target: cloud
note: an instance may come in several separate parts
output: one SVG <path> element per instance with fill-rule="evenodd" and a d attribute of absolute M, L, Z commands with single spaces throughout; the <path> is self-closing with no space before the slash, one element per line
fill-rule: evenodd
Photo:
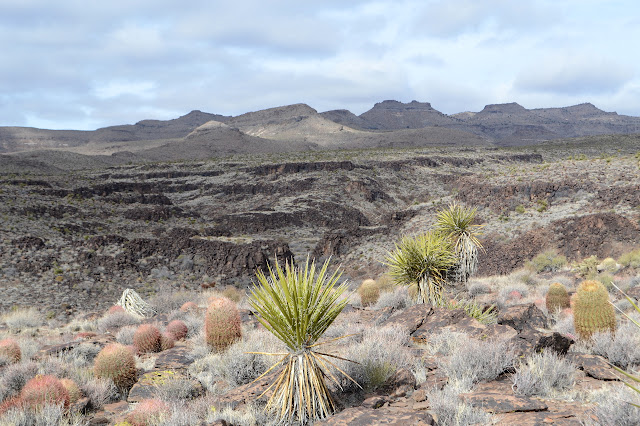
<path fill-rule="evenodd" d="M 519 73 L 514 82 L 515 88 L 522 91 L 547 92 L 571 95 L 589 95 L 609 93 L 614 93 L 620 89 L 633 78 L 633 70 L 629 67 L 619 63 L 614 59 L 591 57 L 584 55 L 577 56 L 565 55 L 554 55 L 531 65 Z"/>

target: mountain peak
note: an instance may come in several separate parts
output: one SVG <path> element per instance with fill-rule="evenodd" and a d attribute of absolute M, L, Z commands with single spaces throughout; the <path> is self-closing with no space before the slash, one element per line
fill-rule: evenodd
<path fill-rule="evenodd" d="M 489 113 L 494 114 L 496 113 L 501 114 L 510 114 L 527 112 L 528 110 L 522 106 L 515 102 L 499 104 L 489 104 L 484 107 L 480 114 L 485 113 L 485 114 Z"/>

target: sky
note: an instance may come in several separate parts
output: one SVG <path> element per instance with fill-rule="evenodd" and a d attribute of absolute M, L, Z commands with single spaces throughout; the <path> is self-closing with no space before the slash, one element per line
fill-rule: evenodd
<path fill-rule="evenodd" d="M 319 111 L 347 109 L 359 115 L 383 100 L 430 102 L 434 108 L 447 114 L 480 110 L 487 104 L 517 102 L 526 108 L 560 107 L 589 102 L 606 111 L 640 117 L 640 4 L 635 0 L 536 0 L 334 0 L 312 1 L 288 0 L 194 0 L 186 1 L 152 0 L 0 0 L 0 126 L 24 126 L 54 129 L 92 129 L 150 119 L 171 120 L 194 110 L 229 115 L 303 102 Z"/>

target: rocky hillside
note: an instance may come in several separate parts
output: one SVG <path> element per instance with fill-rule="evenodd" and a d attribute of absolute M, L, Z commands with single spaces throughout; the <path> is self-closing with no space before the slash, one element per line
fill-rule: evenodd
<path fill-rule="evenodd" d="M 639 211 L 640 195 L 636 137 L 607 140 L 607 149 L 595 138 L 569 149 L 566 142 L 541 149 L 430 148 L 278 153 L 181 162 L 130 164 L 104 164 L 95 169 L 55 173 L 46 168 L 35 174 L 0 174 L 0 306 L 33 305 L 58 309 L 63 306 L 105 306 L 126 287 L 133 287 L 146 294 L 170 287 L 197 288 L 206 281 L 246 287 L 257 269 L 275 258 L 331 257 L 344 265 L 347 278 L 358 279 L 384 272 L 384 257 L 402 235 L 423 232 L 432 222 L 436 211 L 454 200 L 478 208 L 485 235 L 480 274 L 508 273 L 545 249 L 553 248 L 573 261 L 592 255 L 615 257 L 640 243 Z M 209 130 L 236 131 L 220 124 Z"/>

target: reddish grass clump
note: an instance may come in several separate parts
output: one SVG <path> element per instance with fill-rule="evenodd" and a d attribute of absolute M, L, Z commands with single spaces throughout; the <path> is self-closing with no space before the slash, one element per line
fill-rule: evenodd
<path fill-rule="evenodd" d="M 182 340 L 187 336 L 188 332 L 188 328 L 184 322 L 180 320 L 172 320 L 166 327 L 165 331 L 173 335 L 176 340 Z"/>
<path fill-rule="evenodd" d="M 180 311 L 185 312 L 196 311 L 199 309 L 197 304 L 193 302 L 190 301 L 185 303 L 181 306 Z"/>
<path fill-rule="evenodd" d="M 0 356 L 7 358 L 10 362 L 15 363 L 20 362 L 22 356 L 20 347 L 14 339 L 7 338 L 7 339 L 0 340 Z"/>
<path fill-rule="evenodd" d="M 107 312 L 107 315 L 117 313 L 122 313 L 126 312 L 124 308 L 122 306 L 118 305 L 114 305 L 110 307 Z"/>
<path fill-rule="evenodd" d="M 133 426 L 149 426 L 157 424 L 161 422 L 162 418 L 168 415 L 170 411 L 169 406 L 164 402 L 158 399 L 145 399 L 138 403 L 134 410 L 126 416 L 126 421 Z"/>
<path fill-rule="evenodd" d="M 68 409 L 70 402 L 70 396 L 68 391 L 58 378 L 50 375 L 38 375 L 27 382 L 20 393 L 20 399 L 24 406 L 34 409 L 40 408 L 47 404 L 52 404 L 56 405 L 61 404 Z"/>

